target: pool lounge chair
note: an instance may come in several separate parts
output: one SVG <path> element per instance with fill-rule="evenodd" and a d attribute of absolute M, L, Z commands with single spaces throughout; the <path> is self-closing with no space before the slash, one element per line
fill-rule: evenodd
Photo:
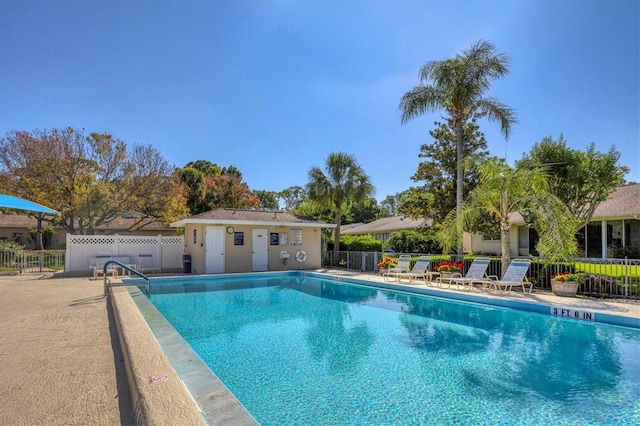
<path fill-rule="evenodd" d="M 513 259 L 509 265 L 504 275 L 501 280 L 493 279 L 483 280 L 483 287 L 489 286 L 489 287 L 493 286 L 496 290 L 501 289 L 508 289 L 510 292 L 514 286 L 522 286 L 523 292 L 527 292 L 525 286 L 529 284 L 529 293 L 531 293 L 533 284 L 527 280 L 526 275 L 531 262 L 530 259 Z"/>
<path fill-rule="evenodd" d="M 104 266 L 106 262 L 112 259 L 111 253 L 105 252 L 98 252 L 96 257 L 91 259 L 90 266 L 93 270 L 93 276 L 95 280 L 100 276 L 110 275 L 117 279 L 117 270 L 113 264 L 108 266 L 106 273 L 106 275 L 104 271 Z"/>
<path fill-rule="evenodd" d="M 429 271 L 428 269 L 431 263 L 431 256 L 420 256 L 417 260 L 412 269 L 408 272 L 395 273 L 394 276 L 400 283 L 404 279 L 408 279 L 410 283 L 417 279 L 421 279 L 425 280 L 425 284 L 431 281 L 434 272 Z"/>
<path fill-rule="evenodd" d="M 470 291 L 473 287 L 473 283 L 484 284 L 489 277 L 485 274 L 490 262 L 490 258 L 479 257 L 474 259 L 467 272 L 464 277 L 453 277 L 449 280 L 450 284 L 456 284 L 456 289 L 458 289 L 460 284 L 464 288 L 467 284 Z"/>
<path fill-rule="evenodd" d="M 147 275 L 155 273 L 159 274 L 162 270 L 154 264 L 153 255 L 150 253 L 141 253 L 137 256 L 139 257 L 139 261 L 136 269 L 143 274 Z"/>
<path fill-rule="evenodd" d="M 409 273 L 411 269 L 411 255 L 400 255 L 398 261 L 397 265 L 389 265 L 387 271 L 382 274 L 384 281 L 388 281 L 392 280 L 396 278 L 397 274 L 405 273 Z"/>

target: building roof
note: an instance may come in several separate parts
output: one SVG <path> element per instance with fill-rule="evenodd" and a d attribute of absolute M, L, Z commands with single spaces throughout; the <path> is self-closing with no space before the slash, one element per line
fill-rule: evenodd
<path fill-rule="evenodd" d="M 312 218 L 296 215 L 288 212 L 280 211 L 254 210 L 230 209 L 217 209 L 202 213 L 171 223 L 171 227 L 182 227 L 188 224 L 193 223 L 227 225 L 271 225 L 309 227 L 320 227 L 333 228 L 337 225 L 322 222 Z"/>
<path fill-rule="evenodd" d="M 357 226 L 350 226 L 341 227 L 341 234 L 346 235 L 363 235 L 381 233 L 389 233 L 401 230 L 412 230 L 418 228 L 431 226 L 433 222 L 432 219 L 414 219 L 404 216 L 395 216 L 384 218 L 365 224 L 357 224 Z"/>
<path fill-rule="evenodd" d="M 364 223 L 360 222 L 359 223 L 343 224 L 341 226 L 341 234 L 344 234 L 345 231 L 350 230 L 357 227 L 364 225 Z"/>
<path fill-rule="evenodd" d="M 611 195 L 606 200 L 599 204 L 594 213 L 591 220 L 624 219 L 632 218 L 637 219 L 640 215 L 640 184 L 631 184 L 617 187 Z M 524 223 L 524 219 L 519 212 L 515 212 L 510 215 L 511 223 L 517 224 Z"/>
<path fill-rule="evenodd" d="M 609 217 L 633 217 L 637 219 L 640 214 L 640 184 L 633 184 L 624 186 L 617 187 L 614 192 L 606 200 L 599 204 L 594 213 L 593 219 L 605 219 Z"/>

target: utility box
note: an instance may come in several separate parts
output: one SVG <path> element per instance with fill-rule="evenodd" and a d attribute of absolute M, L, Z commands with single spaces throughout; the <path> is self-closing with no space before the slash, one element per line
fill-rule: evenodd
<path fill-rule="evenodd" d="M 192 264 L 191 255 L 183 255 L 183 273 L 189 273 L 189 275 L 192 271 L 192 267 L 191 262 Z"/>

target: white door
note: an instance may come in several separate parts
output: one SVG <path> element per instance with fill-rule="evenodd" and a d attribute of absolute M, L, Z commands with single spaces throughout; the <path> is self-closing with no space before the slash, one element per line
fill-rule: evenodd
<path fill-rule="evenodd" d="M 268 234 L 267 229 L 252 229 L 252 272 L 268 271 Z"/>
<path fill-rule="evenodd" d="M 219 227 L 207 226 L 205 232 L 205 265 L 206 273 L 225 273 L 224 241 L 224 227 Z"/>

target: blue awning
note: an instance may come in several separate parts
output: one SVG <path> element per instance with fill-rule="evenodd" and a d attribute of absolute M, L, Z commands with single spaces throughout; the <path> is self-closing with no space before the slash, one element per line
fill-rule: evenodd
<path fill-rule="evenodd" d="M 16 197 L 10 196 L 11 195 L 0 194 L 0 208 L 7 208 L 37 212 L 52 214 L 58 214 L 59 212 L 49 208 L 33 202 Z"/>

